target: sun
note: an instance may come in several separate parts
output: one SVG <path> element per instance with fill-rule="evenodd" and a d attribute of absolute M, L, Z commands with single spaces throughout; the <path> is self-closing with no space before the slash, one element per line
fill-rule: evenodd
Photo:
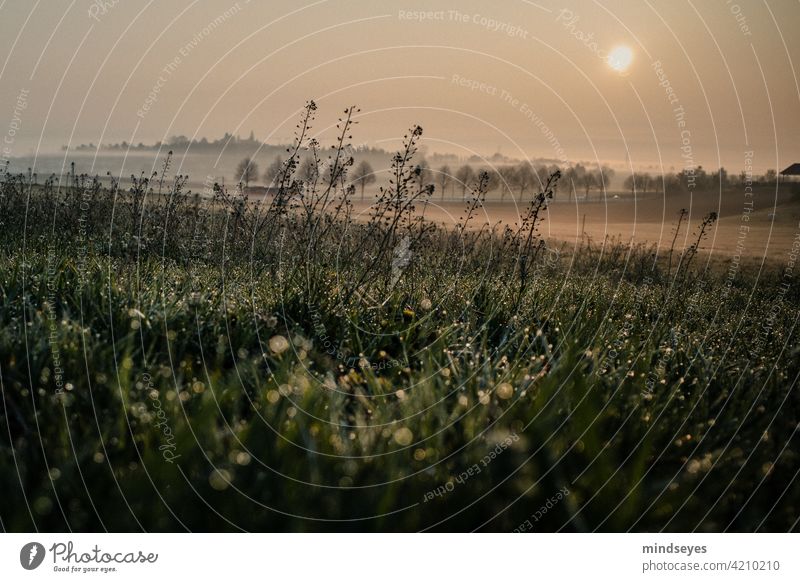
<path fill-rule="evenodd" d="M 629 68 L 633 60 L 633 53 L 629 46 L 621 45 L 611 49 L 606 60 L 609 66 L 616 71 L 623 72 Z"/>

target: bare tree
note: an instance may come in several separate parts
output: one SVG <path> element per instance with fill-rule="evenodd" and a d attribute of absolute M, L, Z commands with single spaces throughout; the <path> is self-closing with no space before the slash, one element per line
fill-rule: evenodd
<path fill-rule="evenodd" d="M 438 176 L 439 186 L 441 190 L 441 199 L 443 200 L 445 196 L 445 191 L 447 187 L 450 183 L 452 179 L 451 169 L 448 165 L 444 165 L 439 168 L 438 172 Z"/>
<path fill-rule="evenodd" d="M 500 189 L 501 201 L 503 201 L 507 192 L 510 192 L 516 185 L 516 180 L 517 174 L 515 166 L 503 166 L 497 169 L 497 177 Z"/>
<path fill-rule="evenodd" d="M 748 173 L 744 171 L 741 171 L 738 177 L 739 179 L 739 185 L 745 185 L 748 179 Z"/>
<path fill-rule="evenodd" d="M 516 186 L 519 191 L 520 200 L 522 200 L 527 189 L 532 186 L 536 178 L 535 174 L 530 165 L 526 163 L 521 163 L 516 169 L 514 180 Z"/>
<path fill-rule="evenodd" d="M 279 179 L 284 163 L 282 156 L 276 156 L 272 162 L 267 167 L 264 174 L 263 179 L 268 187 L 275 186 Z"/>
<path fill-rule="evenodd" d="M 632 173 L 626 177 L 623 183 L 623 187 L 631 191 L 631 196 L 634 196 L 636 191 L 637 185 L 640 179 L 640 175 L 636 173 Z"/>
<path fill-rule="evenodd" d="M 711 186 L 717 185 L 723 189 L 727 188 L 729 182 L 729 178 L 727 170 L 721 166 L 716 172 L 712 172 L 711 177 Z"/>
<path fill-rule="evenodd" d="M 375 182 L 376 178 L 373 168 L 366 160 L 362 160 L 352 171 L 353 181 L 354 184 L 360 186 L 361 195 L 361 199 L 364 199 L 365 186 Z"/>
<path fill-rule="evenodd" d="M 491 169 L 485 169 L 481 171 L 487 174 L 488 178 L 486 185 L 486 191 L 491 192 L 497 189 L 501 184 L 501 179 L 498 171 L 494 170 L 490 168 Z"/>
<path fill-rule="evenodd" d="M 432 182 L 432 175 L 429 164 L 424 158 L 417 165 L 415 169 L 417 172 L 419 183 L 424 185 Z"/>
<path fill-rule="evenodd" d="M 588 200 L 590 190 L 597 185 L 597 181 L 596 177 L 594 173 L 590 171 L 585 170 L 580 177 L 580 182 L 584 189 L 585 193 L 585 199 Z"/>
<path fill-rule="evenodd" d="M 640 193 L 645 194 L 653 188 L 654 182 L 652 177 L 649 173 L 643 172 L 641 173 L 635 173 L 627 178 L 624 183 L 624 186 L 632 189 L 638 190 Z M 631 184 L 631 177 L 635 182 L 635 184 Z"/>
<path fill-rule="evenodd" d="M 305 157 L 302 161 L 298 170 L 298 176 L 307 184 L 313 183 L 317 179 L 319 170 L 318 165 L 315 160 L 309 157 Z"/>
<path fill-rule="evenodd" d="M 578 172 L 576 167 L 571 166 L 567 168 L 564 174 L 566 180 L 568 185 L 568 202 L 571 202 L 576 189 L 576 184 L 578 184 L 580 180 Z"/>
<path fill-rule="evenodd" d="M 462 190 L 462 198 L 466 198 L 466 192 L 469 187 L 471 182 L 475 179 L 475 173 L 473 169 L 470 165 L 463 165 L 456 171 L 455 178 Z"/>
<path fill-rule="evenodd" d="M 643 183 L 643 192 L 646 194 L 651 188 L 654 184 L 653 177 L 648 173 L 646 172 L 641 175 Z"/>
<path fill-rule="evenodd" d="M 236 170 L 236 174 L 239 182 L 244 183 L 245 189 L 249 188 L 249 183 L 258 179 L 258 165 L 250 158 L 244 158 L 239 164 Z"/>
<path fill-rule="evenodd" d="M 603 192 L 600 194 L 607 192 L 609 188 L 615 174 L 615 171 L 608 166 L 604 165 L 596 172 L 596 181 L 597 187 L 602 189 Z"/>

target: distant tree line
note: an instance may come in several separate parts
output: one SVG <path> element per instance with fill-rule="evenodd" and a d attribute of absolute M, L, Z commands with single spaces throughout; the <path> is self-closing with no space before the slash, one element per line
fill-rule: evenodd
<path fill-rule="evenodd" d="M 134 144 L 126 141 L 97 145 L 93 143 L 83 144 L 73 147 L 77 151 L 98 150 L 96 149 L 115 151 L 155 151 L 165 149 L 176 151 L 184 150 L 217 152 L 223 150 L 239 151 L 244 150 L 255 152 L 260 150 L 270 152 L 276 149 L 285 150 L 287 146 L 283 144 L 266 144 L 256 138 L 253 131 L 246 139 L 227 132 L 219 139 L 209 139 L 205 137 L 191 139 L 184 135 L 171 136 L 168 140 L 147 144 L 141 142 Z M 388 156 L 388 152 L 380 148 L 375 148 L 364 145 L 360 145 L 353 150 L 362 154 L 381 155 Z M 62 146 L 63 150 L 70 149 L 66 146 Z"/>
<path fill-rule="evenodd" d="M 619 192 L 610 186 L 616 175 L 615 170 L 606 165 L 592 167 L 579 163 L 563 168 L 556 164 L 513 163 L 486 168 L 476 164 L 462 164 L 454 169 L 447 163 L 433 170 L 423 158 L 415 167 L 422 183 L 433 185 L 435 194 L 439 199 L 466 197 L 477 177 L 484 171 L 488 177 L 486 192 L 497 194 L 502 202 L 508 195 L 521 202 L 538 192 L 549 176 L 559 171 L 563 174 L 554 197 L 569 201 L 578 199 L 589 200 L 595 191 L 599 200 L 607 192 Z M 759 176 L 747 175 L 744 171 L 732 178 L 724 167 L 714 172 L 707 172 L 701 165 L 693 169 L 657 174 L 635 172 L 626 176 L 622 182 L 623 192 L 639 195 L 661 192 L 674 193 L 692 190 L 703 191 L 721 188 L 726 189 L 744 185 L 749 181 L 753 185 L 775 183 L 778 174 L 772 169 Z M 368 161 L 362 160 L 354 165 L 347 176 L 363 201 L 367 187 L 377 181 L 376 171 Z M 237 180 L 247 187 L 259 180 L 259 166 L 250 158 L 245 158 L 238 166 L 236 172 Z M 261 177 L 266 187 L 274 187 L 284 163 L 283 157 L 279 155 L 272 160 Z M 301 160 L 297 175 L 306 181 L 311 180 L 319 170 L 310 158 Z"/>
<path fill-rule="evenodd" d="M 247 139 L 226 132 L 223 136 L 215 140 L 210 140 L 205 137 L 198 139 L 191 139 L 183 135 L 172 136 L 165 141 L 158 141 L 152 144 L 145 144 L 141 142 L 134 144 L 124 141 L 116 143 L 103 144 L 98 148 L 103 150 L 124 151 L 138 150 L 143 151 L 170 149 L 177 151 L 184 149 L 205 150 L 217 151 L 221 149 L 257 149 L 263 143 L 255 139 L 253 131 Z M 95 150 L 99 147 L 92 143 L 78 145 L 75 150 Z M 285 146 L 276 145 L 268 147 L 276 147 L 285 148 Z"/>

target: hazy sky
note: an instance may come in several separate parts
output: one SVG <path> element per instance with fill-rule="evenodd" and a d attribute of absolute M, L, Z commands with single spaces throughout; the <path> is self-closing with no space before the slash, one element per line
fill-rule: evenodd
<path fill-rule="evenodd" d="M 313 97 L 320 107 L 316 128 L 323 142 L 332 138 L 331 126 L 347 104 L 362 107 L 354 139 L 392 149 L 405 129 L 416 122 L 423 126 L 428 150 L 488 154 L 498 150 L 512 157 L 539 156 L 568 160 L 603 160 L 679 168 L 690 162 L 739 172 L 750 149 L 755 169 L 782 167 L 800 159 L 800 92 L 794 66 L 800 64 L 800 3 L 792 0 L 743 1 L 622 0 L 407 1 L 320 0 L 316 2 L 201 0 L 0 0 L 0 123 L 7 155 L 24 155 L 70 143 L 161 140 L 173 135 L 218 137 L 227 130 L 273 142 L 287 140 L 304 101 Z M 634 58 L 622 75 L 606 62 L 610 50 L 628 46 Z"/>

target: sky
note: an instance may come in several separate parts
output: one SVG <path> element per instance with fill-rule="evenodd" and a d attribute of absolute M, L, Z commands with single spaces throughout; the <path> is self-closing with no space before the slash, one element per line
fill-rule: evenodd
<path fill-rule="evenodd" d="M 225 0 L 4 0 L 0 4 L 0 128 L 4 156 L 27 156 L 81 143 L 154 142 L 175 135 L 216 138 L 229 131 L 273 143 L 288 141 L 305 100 L 314 99 L 319 107 L 314 131 L 322 143 L 332 142 L 336 120 L 349 105 L 361 107 L 353 141 L 393 149 L 409 126 L 422 125 L 426 150 L 485 156 L 498 151 L 516 159 L 543 157 L 570 163 L 584 161 L 667 171 L 697 164 L 738 173 L 750 159 L 756 172 L 800 162 L 800 93 L 795 65 L 800 66 L 800 5 L 797 1 L 603 0 L 404 1 L 320 0 L 312 2 Z"/>

